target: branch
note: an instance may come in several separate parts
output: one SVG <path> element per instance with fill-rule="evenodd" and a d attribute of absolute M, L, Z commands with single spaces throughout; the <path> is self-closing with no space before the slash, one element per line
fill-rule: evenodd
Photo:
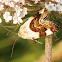
<path fill-rule="evenodd" d="M 52 52 L 52 35 L 48 36 L 45 38 L 45 62 L 51 62 Z"/>

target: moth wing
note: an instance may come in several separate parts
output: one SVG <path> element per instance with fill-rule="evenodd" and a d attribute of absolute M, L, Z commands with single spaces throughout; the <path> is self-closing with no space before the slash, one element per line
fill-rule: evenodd
<path fill-rule="evenodd" d="M 39 38 L 39 32 L 35 32 L 31 30 L 29 26 L 30 26 L 30 22 L 35 18 L 33 16 L 29 18 L 20 28 L 18 34 L 18 36 L 24 39 L 32 39 L 30 40 L 35 39 Z"/>

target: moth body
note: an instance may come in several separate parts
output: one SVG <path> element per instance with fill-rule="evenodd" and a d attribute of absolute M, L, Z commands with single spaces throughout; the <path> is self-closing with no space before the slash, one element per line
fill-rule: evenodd
<path fill-rule="evenodd" d="M 47 18 L 48 13 L 47 9 L 43 9 L 41 13 L 40 11 L 41 14 L 37 13 L 37 15 L 30 17 L 20 28 L 18 34 L 18 36 L 24 39 L 31 39 L 31 40 L 39 38 L 43 36 L 47 36 L 53 34 L 58 31 L 58 26 L 56 25 L 52 22 L 48 20 L 45 20 L 46 16 Z"/>

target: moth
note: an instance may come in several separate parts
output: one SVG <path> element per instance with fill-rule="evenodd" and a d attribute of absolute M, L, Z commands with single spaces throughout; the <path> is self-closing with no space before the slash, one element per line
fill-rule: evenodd
<path fill-rule="evenodd" d="M 47 20 L 44 19 L 48 16 L 48 10 L 45 8 L 41 10 L 35 15 L 30 17 L 20 28 L 18 34 L 18 36 L 24 39 L 29 39 L 34 40 L 32 39 L 37 39 L 43 36 L 47 36 L 53 34 L 58 31 L 58 26 L 51 21 Z"/>

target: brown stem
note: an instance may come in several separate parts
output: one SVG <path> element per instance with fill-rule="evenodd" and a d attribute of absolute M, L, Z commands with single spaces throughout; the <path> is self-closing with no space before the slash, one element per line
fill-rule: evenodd
<path fill-rule="evenodd" d="M 52 35 L 48 36 L 45 38 L 45 62 L 51 62 L 52 52 Z"/>

